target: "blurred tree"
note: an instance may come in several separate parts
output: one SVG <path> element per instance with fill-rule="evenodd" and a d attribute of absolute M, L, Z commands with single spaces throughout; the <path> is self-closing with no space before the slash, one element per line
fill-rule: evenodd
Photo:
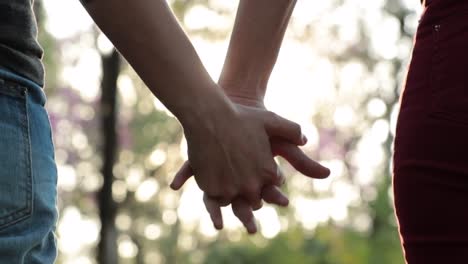
<path fill-rule="evenodd" d="M 370 203 L 372 219 L 372 224 L 369 244 L 371 253 L 369 258 L 368 263 L 382 263 L 383 260 L 386 263 L 403 263 L 401 255 L 394 253 L 401 248 L 399 238 L 395 235 L 391 236 L 388 234 L 395 234 L 397 231 L 393 205 L 393 201 L 388 194 L 392 192 L 392 171 L 391 162 L 386 162 L 383 167 L 381 176 L 377 188 L 377 196 L 375 200 Z M 400 34 L 400 42 L 409 42 L 413 36 L 413 32 L 409 32 L 408 19 L 414 12 L 404 7 L 401 1 L 387 1 L 383 11 L 392 16 L 398 21 Z M 399 77 L 394 84 L 394 95 L 386 101 L 387 105 L 387 111 L 384 117 L 390 124 L 392 116 L 392 112 L 398 104 L 400 87 L 403 83 L 402 73 L 406 71 L 406 60 L 396 56 L 391 62 L 393 67 L 392 74 Z M 384 144 L 385 148 L 385 156 L 391 159 L 392 155 L 393 137 L 389 136 Z M 388 250 L 389 248 L 393 248 L 394 252 Z"/>
<path fill-rule="evenodd" d="M 116 129 L 117 117 L 117 81 L 120 71 L 120 54 L 115 50 L 108 55 L 102 55 L 102 69 L 103 74 L 101 88 L 102 86 L 100 112 L 102 120 L 102 132 L 104 141 L 102 153 L 104 162 L 102 170 L 103 180 L 103 184 L 99 194 L 99 200 L 98 202 L 100 214 L 101 230 L 100 240 L 98 248 L 98 262 L 104 264 L 114 264 L 118 263 L 117 245 L 117 231 L 115 227 L 115 219 L 117 210 L 117 206 L 112 196 L 112 186 L 114 179 L 113 169 L 115 164 L 118 147 L 117 133 Z"/>

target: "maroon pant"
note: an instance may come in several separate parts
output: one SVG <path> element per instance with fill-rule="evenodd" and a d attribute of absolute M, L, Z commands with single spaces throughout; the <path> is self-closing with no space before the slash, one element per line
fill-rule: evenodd
<path fill-rule="evenodd" d="M 421 19 L 415 39 L 415 45 L 402 98 L 396 133 L 394 159 L 394 177 L 393 182 L 396 213 L 399 224 L 399 228 L 406 259 L 409 264 L 446 264 L 468 263 L 468 0 L 431 0 Z"/>

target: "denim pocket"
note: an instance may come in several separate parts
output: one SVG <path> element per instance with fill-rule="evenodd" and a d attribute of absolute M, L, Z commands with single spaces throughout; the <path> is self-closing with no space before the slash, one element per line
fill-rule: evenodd
<path fill-rule="evenodd" d="M 444 18 L 433 25 L 433 50 L 431 80 L 432 102 L 431 117 L 443 121 L 463 125 L 468 125 L 468 23 L 466 10 Z"/>
<path fill-rule="evenodd" d="M 31 155 L 28 113 L 27 108 L 27 89 L 19 85 L 0 79 L 0 229 L 1 229 L 27 218 L 31 215 L 33 206 L 32 202 L 33 198 L 32 186 Z"/>

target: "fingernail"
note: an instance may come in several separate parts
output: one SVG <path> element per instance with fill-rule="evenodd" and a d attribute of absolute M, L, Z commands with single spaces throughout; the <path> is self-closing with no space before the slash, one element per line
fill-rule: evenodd
<path fill-rule="evenodd" d="M 251 220 L 251 221 L 247 223 L 246 227 L 248 232 L 251 234 L 255 233 L 257 230 L 257 228 L 254 220 Z"/>
<path fill-rule="evenodd" d="M 214 225 L 215 229 L 220 230 L 223 228 L 222 223 L 218 222 L 220 221 L 215 221 Z"/>
<path fill-rule="evenodd" d="M 289 199 L 288 198 L 283 196 L 282 198 L 281 196 L 281 205 L 284 206 L 288 206 L 289 202 Z"/>

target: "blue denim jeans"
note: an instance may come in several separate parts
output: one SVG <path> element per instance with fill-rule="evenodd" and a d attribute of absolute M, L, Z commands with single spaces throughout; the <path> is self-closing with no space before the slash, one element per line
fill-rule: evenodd
<path fill-rule="evenodd" d="M 21 263 L 53 263 L 57 255 L 55 228 L 58 215 L 56 204 L 57 194 L 57 171 L 54 159 L 54 151 L 50 124 L 48 115 L 44 107 L 46 98 L 42 88 L 30 81 L 12 73 L 0 69 L 0 263 L 16 264 Z"/>

